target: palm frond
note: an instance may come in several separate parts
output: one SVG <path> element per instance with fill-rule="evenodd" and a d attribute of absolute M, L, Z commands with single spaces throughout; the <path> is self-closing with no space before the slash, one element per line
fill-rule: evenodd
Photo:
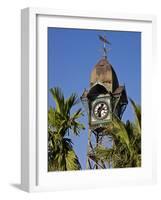
<path fill-rule="evenodd" d="M 136 118 L 135 122 L 130 122 L 129 120 L 125 123 L 120 120 L 117 116 L 113 115 L 113 119 L 112 124 L 108 125 L 107 126 L 104 131 L 104 134 L 108 136 L 108 137 L 111 136 L 112 140 L 112 145 L 110 148 L 106 148 L 99 145 L 97 147 L 95 150 L 95 157 L 97 160 L 97 162 L 103 162 L 107 161 L 108 163 L 112 163 L 113 168 L 132 167 L 140 167 L 141 165 L 141 107 L 137 105 L 136 105 L 134 101 L 130 99 Z"/>
<path fill-rule="evenodd" d="M 131 98 L 130 101 L 132 105 L 136 118 L 137 121 L 140 127 L 141 130 L 141 106 L 135 104 L 135 103 Z"/>
<path fill-rule="evenodd" d="M 74 105 L 78 104 L 79 100 L 79 99 L 75 93 L 74 93 L 72 94 L 71 95 L 71 96 L 65 100 L 65 105 L 66 113 L 69 114 L 71 109 Z"/>
<path fill-rule="evenodd" d="M 50 91 L 52 95 L 54 101 L 56 105 L 55 108 L 50 107 L 48 113 L 48 167 L 49 171 L 55 171 L 74 170 L 81 169 L 81 164 L 80 166 L 79 160 L 73 149 L 73 144 L 71 139 L 66 137 L 67 136 L 68 136 L 71 132 L 78 136 L 80 132 L 83 128 L 84 130 L 84 125 L 78 121 L 79 119 L 83 114 L 81 110 L 82 109 L 79 109 L 71 115 L 71 111 L 72 107 L 78 103 L 78 99 L 77 95 L 73 93 L 69 98 L 65 99 L 61 89 L 57 88 L 51 88 Z"/>
<path fill-rule="evenodd" d="M 130 143 L 128 134 L 124 123 L 120 120 L 119 119 L 118 117 L 114 115 L 113 118 L 113 122 L 111 123 L 113 123 L 116 136 L 119 137 L 122 143 L 127 145 L 127 146 L 130 151 Z"/>
<path fill-rule="evenodd" d="M 53 99 L 54 100 L 56 104 L 56 108 L 57 112 L 61 113 L 59 112 L 61 112 L 63 107 L 65 103 L 64 100 L 64 96 L 61 90 L 62 89 L 55 87 L 57 88 L 51 88 L 50 91 L 52 95 Z"/>
<path fill-rule="evenodd" d="M 80 170 L 81 168 L 81 166 L 77 156 L 76 155 L 73 149 L 71 151 L 70 149 L 66 155 L 66 166 L 67 170 Z"/>

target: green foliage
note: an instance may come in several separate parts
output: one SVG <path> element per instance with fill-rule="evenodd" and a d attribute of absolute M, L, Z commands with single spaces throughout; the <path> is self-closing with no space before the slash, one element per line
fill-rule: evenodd
<path fill-rule="evenodd" d="M 78 158 L 73 149 L 73 145 L 71 140 L 67 136 L 72 133 L 77 136 L 79 135 L 81 130 L 85 128 L 83 124 L 79 123 L 79 119 L 83 114 L 81 110 L 82 109 L 79 109 L 75 112 L 71 114 L 71 108 L 78 103 L 78 99 L 76 94 L 72 94 L 69 98 L 65 99 L 63 94 L 59 88 L 51 88 L 50 91 L 52 95 L 54 101 L 56 105 L 55 108 L 50 107 L 48 111 L 48 171 L 53 171 L 78 170 L 82 168 L 79 162 Z"/>
<path fill-rule="evenodd" d="M 113 144 L 111 148 L 107 148 L 100 145 L 95 148 L 95 153 L 97 162 L 99 160 L 100 162 L 105 161 L 111 164 L 113 168 L 137 167 L 141 167 L 141 107 L 135 104 L 133 100 L 130 99 L 134 112 L 135 116 L 135 121 L 133 122 L 128 121 L 125 123 L 120 120 L 115 116 L 113 116 L 113 120 L 112 125 L 107 127 L 104 131 L 104 133 L 108 136 L 112 138 Z"/>

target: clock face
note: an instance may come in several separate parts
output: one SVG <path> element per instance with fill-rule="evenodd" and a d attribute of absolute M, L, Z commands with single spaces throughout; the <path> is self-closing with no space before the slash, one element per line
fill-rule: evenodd
<path fill-rule="evenodd" d="M 96 103 L 93 109 L 93 113 L 95 118 L 100 120 L 101 119 L 105 119 L 107 116 L 109 112 L 109 108 L 106 102 L 101 101 L 101 102 Z"/>

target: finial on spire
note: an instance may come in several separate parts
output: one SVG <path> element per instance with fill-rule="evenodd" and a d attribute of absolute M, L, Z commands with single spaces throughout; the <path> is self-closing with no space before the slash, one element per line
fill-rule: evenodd
<path fill-rule="evenodd" d="M 106 35 L 103 36 L 99 35 L 98 36 L 101 42 L 103 42 L 103 57 L 107 58 L 107 53 L 110 49 L 106 47 L 107 44 L 110 45 L 112 44 L 107 40 Z"/>

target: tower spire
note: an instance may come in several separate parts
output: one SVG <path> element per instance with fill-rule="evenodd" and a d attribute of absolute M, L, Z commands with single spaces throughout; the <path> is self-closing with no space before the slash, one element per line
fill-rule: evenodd
<path fill-rule="evenodd" d="M 106 58 L 107 58 L 107 52 L 111 49 L 107 48 L 107 44 L 110 45 L 112 44 L 107 40 L 105 33 L 104 36 L 100 35 L 98 35 L 98 36 L 100 40 L 103 44 L 103 57 Z"/>

